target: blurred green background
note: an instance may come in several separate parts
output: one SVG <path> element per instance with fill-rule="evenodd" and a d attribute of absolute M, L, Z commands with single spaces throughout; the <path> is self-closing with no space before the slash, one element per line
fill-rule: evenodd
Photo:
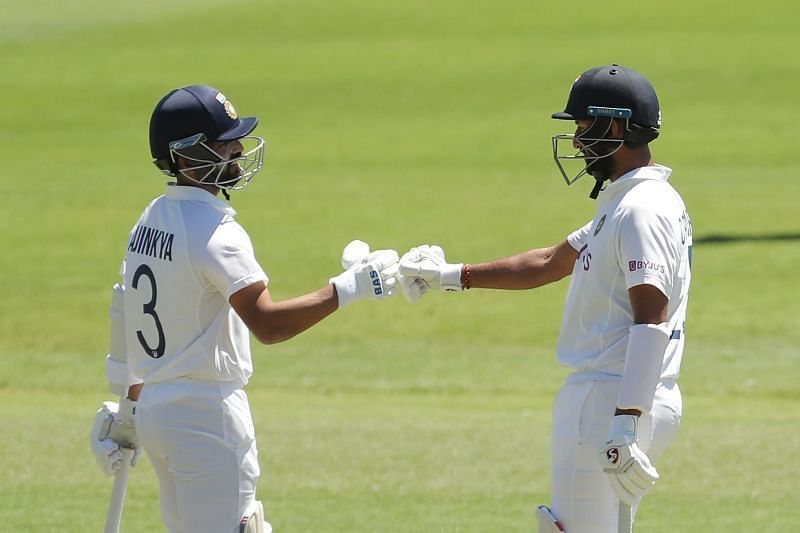
<path fill-rule="evenodd" d="M 88 446 L 89 427 L 107 391 L 103 365 L 108 342 L 107 307 L 130 227 L 166 181 L 150 163 L 146 132 L 152 107 L 171 88 L 197 83 L 215 85 L 233 100 L 240 114 L 260 116 L 259 134 L 268 140 L 266 167 L 246 191 L 231 198 L 267 272 L 273 297 L 283 299 L 316 289 L 339 271 L 340 249 L 353 237 L 400 250 L 428 241 L 443 245 L 450 260 L 475 262 L 555 243 L 593 216 L 588 181 L 566 188 L 552 161 L 550 136 L 572 129 L 548 116 L 563 107 L 573 78 L 591 66 L 616 62 L 643 72 L 658 90 L 664 118 L 662 137 L 652 146 L 657 160 L 675 169 L 671 180 L 686 200 L 695 227 L 694 276 L 682 379 L 686 413 L 679 437 L 658 465 L 662 478 L 639 511 L 637 532 L 800 531 L 796 476 L 800 466 L 800 347 L 798 169 L 795 154 L 800 78 L 800 9 L 793 1 L 767 0 L 754 4 L 707 0 L 548 3 L 518 0 L 369 2 L 360 0 L 312 1 L 0 0 L 0 147 L 4 188 L 0 210 L 0 529 L 11 531 L 100 531 L 113 484 L 97 470 Z M 567 282 L 529 292 L 434 294 L 413 306 L 401 299 L 355 305 L 287 343 L 268 347 L 254 344 L 256 373 L 248 389 L 256 423 L 263 475 L 258 489 L 275 531 L 533 531 L 535 505 L 548 502 L 550 405 L 565 373 L 553 356 Z M 155 476 L 146 459 L 131 474 L 122 531 L 161 531 Z"/>

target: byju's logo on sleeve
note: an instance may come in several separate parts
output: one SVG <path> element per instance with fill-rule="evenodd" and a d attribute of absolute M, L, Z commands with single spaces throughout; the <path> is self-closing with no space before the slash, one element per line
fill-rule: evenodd
<path fill-rule="evenodd" d="M 641 269 L 650 270 L 664 274 L 665 272 L 665 266 L 651 261 L 645 260 L 629 260 L 628 264 L 630 272 L 634 272 Z"/>

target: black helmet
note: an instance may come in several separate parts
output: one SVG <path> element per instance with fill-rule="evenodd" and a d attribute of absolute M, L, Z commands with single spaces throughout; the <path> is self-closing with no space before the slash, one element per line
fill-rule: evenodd
<path fill-rule="evenodd" d="M 654 88 L 646 78 L 634 70 L 614 64 L 609 66 L 595 67 L 585 72 L 576 79 L 572 86 L 565 110 L 552 115 L 553 119 L 572 120 L 590 119 L 601 117 L 628 119 L 630 132 L 626 132 L 625 141 L 633 147 L 640 146 L 654 140 L 658 135 L 661 124 L 661 114 L 658 99 Z"/>

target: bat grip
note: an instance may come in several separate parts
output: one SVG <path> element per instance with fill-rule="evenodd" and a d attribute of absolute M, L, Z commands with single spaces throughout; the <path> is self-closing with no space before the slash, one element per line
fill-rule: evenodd
<path fill-rule="evenodd" d="M 618 533 L 632 533 L 632 507 L 620 501 L 618 511 Z"/>
<path fill-rule="evenodd" d="M 111 500 L 109 507 L 105 526 L 104 533 L 119 533 L 121 519 L 130 464 L 135 450 L 128 448 L 121 448 L 123 456 L 122 460 L 122 464 L 115 476 Z"/>

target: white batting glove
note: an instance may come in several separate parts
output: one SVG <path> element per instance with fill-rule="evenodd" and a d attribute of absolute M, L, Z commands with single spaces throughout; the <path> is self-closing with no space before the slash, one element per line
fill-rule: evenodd
<path fill-rule="evenodd" d="M 130 465 L 135 467 L 141 449 L 135 427 L 134 417 L 135 409 L 135 401 L 128 399 L 121 399 L 120 404 L 112 401 L 105 401 L 96 414 L 90 436 L 90 444 L 97 463 L 106 476 L 112 476 L 122 467 L 123 455 L 120 448 L 129 448 L 134 450 Z"/>
<path fill-rule="evenodd" d="M 340 308 L 358 300 L 370 298 L 377 299 L 384 299 L 392 296 L 395 290 L 399 256 L 395 250 L 379 250 L 369 253 L 369 246 L 361 241 L 352 241 L 343 249 L 342 264 L 346 271 L 328 280 L 336 289 Z"/>
<path fill-rule="evenodd" d="M 461 279 L 463 263 L 451 264 L 446 262 L 444 250 L 439 246 L 435 245 L 423 245 L 410 249 L 400 260 L 399 274 L 405 278 L 400 284 L 410 301 L 416 301 L 429 289 L 444 291 L 459 291 L 463 290 Z"/>
<path fill-rule="evenodd" d="M 613 418 L 609 439 L 603 446 L 599 453 L 599 459 L 604 472 L 609 476 L 609 480 L 613 489 L 620 501 L 630 506 L 634 506 L 638 500 L 650 491 L 659 477 L 657 470 L 651 463 L 648 457 L 638 446 L 637 427 L 638 417 L 631 415 L 618 415 Z"/>
<path fill-rule="evenodd" d="M 397 277 L 397 282 L 400 287 L 403 294 L 410 303 L 416 303 L 426 293 L 431 289 L 428 283 L 418 278 L 404 275 L 399 271 Z"/>

